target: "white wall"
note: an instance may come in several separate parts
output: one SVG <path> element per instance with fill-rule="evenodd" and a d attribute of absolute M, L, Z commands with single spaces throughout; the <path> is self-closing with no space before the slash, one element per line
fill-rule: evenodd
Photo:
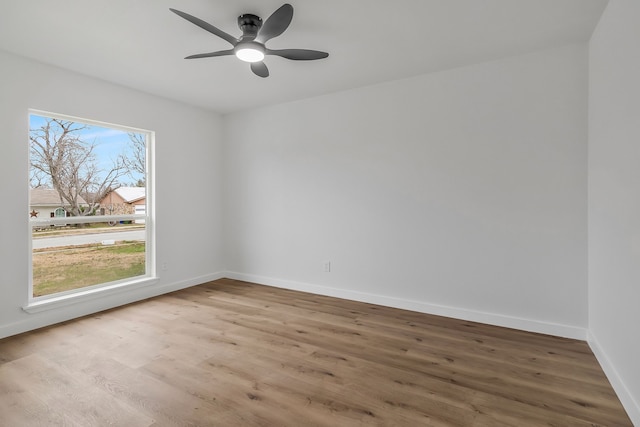
<path fill-rule="evenodd" d="M 635 423 L 640 425 L 640 339 L 634 339 L 633 328 L 639 325 L 640 267 L 639 187 L 640 77 L 640 4 L 627 0 L 611 1 L 590 45 L 588 67 L 586 46 L 575 45 L 219 118 L 210 113 L 0 52 L 0 148 L 0 194 L 3 200 L 3 219 L 0 223 L 0 337 L 42 326 L 219 277 L 224 268 L 231 277 L 583 339 L 588 325 L 590 343 Z M 28 277 L 27 108 L 35 108 L 156 131 L 158 262 L 169 264 L 157 286 L 36 314 L 24 313 Z M 589 131 L 589 284 L 587 288 L 587 126 Z M 175 216 L 182 212 L 190 216 L 185 222 Z M 331 262 L 331 272 L 323 272 L 325 262 Z M 190 201 L 198 200 L 195 214 Z M 590 112 L 587 125 L 587 92 Z"/>
<path fill-rule="evenodd" d="M 587 46 L 575 45 L 346 92 L 226 116 L 224 120 L 225 238 L 228 274 L 236 278 L 561 335 L 585 338 L 587 322 L 587 216 Z M 331 273 L 323 272 L 325 261 L 331 262 Z"/>
<path fill-rule="evenodd" d="M 0 194 L 2 201 L 2 220 L 0 224 L 0 337 L 16 333 L 182 287 L 199 283 L 218 276 L 214 273 L 222 270 L 221 240 L 220 179 L 221 118 L 210 113 L 0 52 L 0 139 Z M 20 308 L 27 302 L 28 266 L 28 177 L 28 108 L 32 108 L 156 131 L 156 153 L 157 258 L 159 263 L 167 262 L 168 271 L 161 271 L 159 283 L 154 286 L 63 308 L 29 315 Z"/>
<path fill-rule="evenodd" d="M 640 60 L 640 2 L 628 0 L 617 0 L 610 2 L 590 42 L 589 192 L 589 315 L 590 343 L 635 424 L 640 426 L 640 318 Z"/>

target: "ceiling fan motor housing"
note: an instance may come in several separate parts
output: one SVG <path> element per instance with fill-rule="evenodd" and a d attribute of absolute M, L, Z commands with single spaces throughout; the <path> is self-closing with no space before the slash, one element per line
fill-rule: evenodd
<path fill-rule="evenodd" d="M 262 26 L 263 22 L 261 18 L 253 14 L 244 14 L 238 17 L 238 25 L 243 33 L 243 37 L 250 37 L 255 38 L 258 32 Z"/>

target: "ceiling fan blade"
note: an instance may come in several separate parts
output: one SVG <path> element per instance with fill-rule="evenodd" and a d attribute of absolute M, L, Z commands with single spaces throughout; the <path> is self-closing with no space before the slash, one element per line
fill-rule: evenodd
<path fill-rule="evenodd" d="M 293 7 L 289 4 L 284 4 L 271 15 L 265 22 L 259 32 L 255 40 L 261 43 L 264 43 L 269 40 L 282 34 L 289 26 L 293 17 Z"/>
<path fill-rule="evenodd" d="M 169 10 L 181 17 L 205 30 L 225 40 L 235 47 L 238 41 L 236 38 L 229 34 L 202 20 L 187 13 L 174 9 L 170 8 Z"/>
<path fill-rule="evenodd" d="M 265 53 L 267 55 L 274 55 L 282 57 L 287 59 L 294 60 L 314 60 L 326 58 L 330 55 L 328 53 L 319 51 L 303 49 L 289 49 L 275 50 L 267 49 Z"/>
<path fill-rule="evenodd" d="M 265 78 L 269 76 L 269 71 L 267 67 L 264 63 L 265 62 L 255 62 L 250 64 L 252 70 L 254 74 L 258 75 L 257 76 Z"/>
<path fill-rule="evenodd" d="M 234 49 L 228 49 L 230 50 L 225 50 L 207 53 L 198 54 L 192 55 L 185 57 L 185 59 L 197 59 L 202 58 L 217 57 L 222 56 L 233 55 L 235 54 Z"/>

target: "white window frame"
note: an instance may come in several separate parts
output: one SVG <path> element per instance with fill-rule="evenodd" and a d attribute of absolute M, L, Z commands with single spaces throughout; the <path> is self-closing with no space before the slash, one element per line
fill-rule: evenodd
<path fill-rule="evenodd" d="M 33 109 L 29 109 L 27 114 L 70 121 L 78 123 L 115 129 L 123 131 L 144 134 L 146 138 L 145 178 L 146 188 L 146 205 L 145 214 L 111 215 L 77 216 L 79 217 L 30 218 L 28 226 L 29 254 L 29 277 L 27 301 L 22 309 L 29 313 L 35 313 L 107 296 L 137 288 L 153 285 L 158 282 L 156 263 L 155 232 L 155 207 L 154 198 L 155 190 L 154 157 L 155 135 L 153 131 L 88 119 Z M 137 221 L 145 223 L 145 274 L 128 279 L 87 286 L 82 288 L 37 297 L 33 297 L 33 228 L 46 228 L 57 225 L 80 224 L 115 221 Z"/>

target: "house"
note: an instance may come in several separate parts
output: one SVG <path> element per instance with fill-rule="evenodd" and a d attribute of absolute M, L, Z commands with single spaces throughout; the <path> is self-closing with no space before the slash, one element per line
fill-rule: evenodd
<path fill-rule="evenodd" d="M 219 278 L 227 277 L 511 327 L 587 341 L 636 426 L 640 424 L 640 343 L 634 325 L 640 325 L 640 196 L 640 82 L 640 2 L 583 0 L 479 0 L 456 2 L 412 1 L 296 2 L 297 14 L 311 21 L 276 40 L 284 46 L 326 49 L 331 55 L 325 62 L 295 63 L 268 57 L 272 76 L 262 80 L 232 57 L 185 61 L 181 58 L 219 40 L 178 17 L 144 2 L 146 37 L 140 37 L 140 19 L 124 17 L 125 1 L 110 2 L 97 15 L 79 2 L 64 12 L 42 0 L 8 3 L 0 19 L 1 125 L 4 138 L 0 172 L 0 193 L 5 201 L 0 229 L 0 338 Z M 105 294 L 71 304 L 60 302 L 30 313 L 24 310 L 29 275 L 28 228 L 25 224 L 28 131 L 25 118 L 31 108 L 155 131 L 153 173 L 157 265 L 168 265 L 152 286 Z M 187 2 L 205 20 L 237 16 L 232 2 L 213 2 L 222 12 L 200 2 Z M 154 42 L 152 48 L 132 48 L 148 39 Z M 441 60 L 442 66 L 426 67 L 426 60 Z M 116 66 L 116 58 L 128 60 L 128 66 Z M 486 32 L 465 30 L 479 24 Z M 154 79 L 166 75 L 170 85 Z M 527 38 L 526 28 L 540 39 Z M 100 66 L 101 55 L 111 62 Z"/>
<path fill-rule="evenodd" d="M 65 217 L 69 216 L 69 205 L 60 195 L 57 190 L 42 188 L 32 188 L 29 193 L 29 217 L 32 219 L 41 219 L 61 217 Z M 88 206 L 85 200 L 80 196 L 78 196 L 81 206 Z"/>
<path fill-rule="evenodd" d="M 146 188 L 142 187 L 120 187 L 109 192 L 105 196 L 100 202 L 100 206 L 101 214 L 106 215 L 129 214 L 145 214 L 146 210 Z"/>

